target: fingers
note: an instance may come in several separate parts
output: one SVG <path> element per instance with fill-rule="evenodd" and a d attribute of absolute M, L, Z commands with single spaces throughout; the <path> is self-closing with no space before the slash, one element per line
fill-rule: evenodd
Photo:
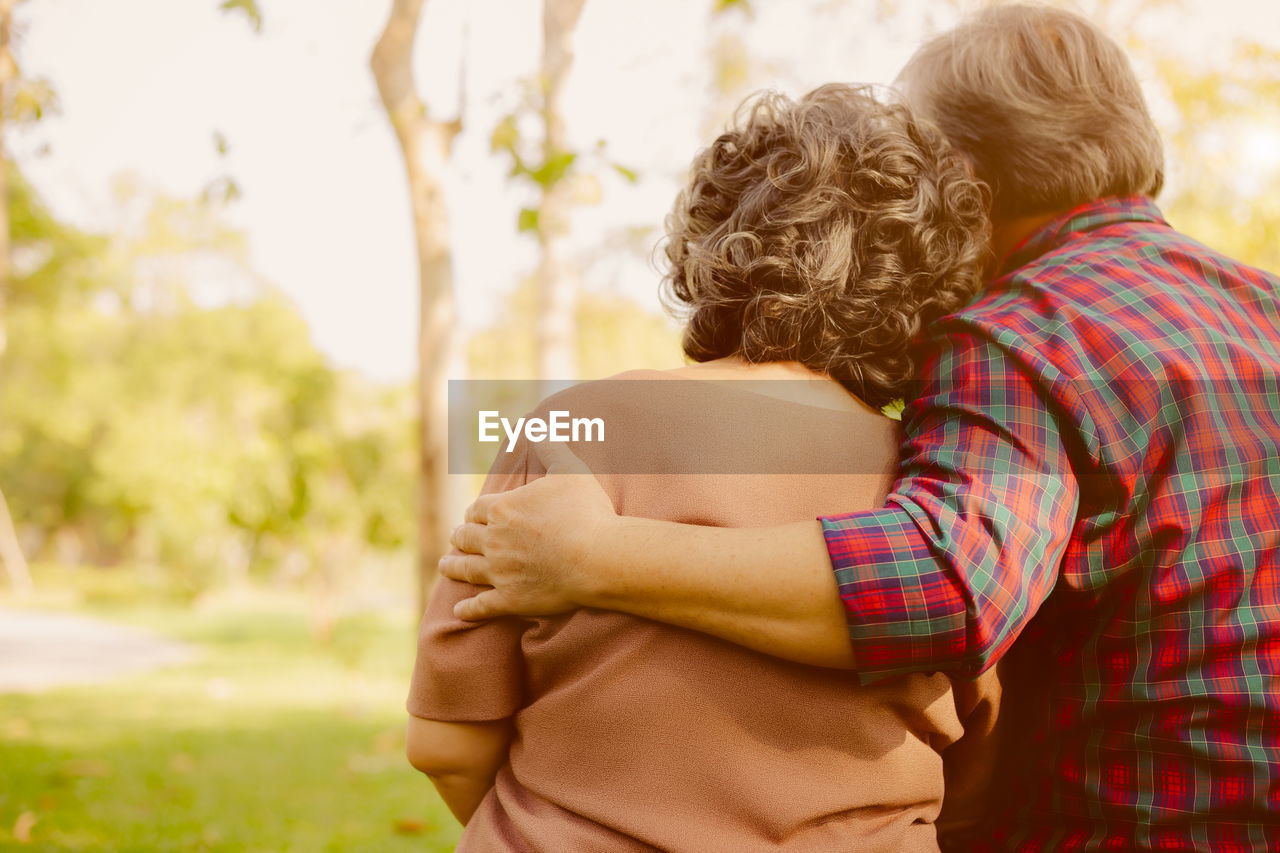
<path fill-rule="evenodd" d="M 453 611 L 455 617 L 464 621 L 479 621 L 504 615 L 508 615 L 512 612 L 505 607 L 502 595 L 498 590 L 491 589 L 480 592 L 473 597 L 459 601 L 455 605 Z"/>
<path fill-rule="evenodd" d="M 487 531 L 487 525 L 478 523 L 465 523 L 453 529 L 450 539 L 452 545 L 460 551 L 469 554 L 484 554 L 484 538 Z"/>
<path fill-rule="evenodd" d="M 477 585 L 485 586 L 489 585 L 489 565 L 487 559 L 481 556 L 452 554 L 442 557 L 438 563 L 438 570 L 441 575 L 456 581 Z"/>
<path fill-rule="evenodd" d="M 584 463 L 570 450 L 566 444 L 558 442 L 541 442 L 533 444 L 535 452 L 549 474 L 592 474 L 591 469 Z"/>
<path fill-rule="evenodd" d="M 479 524 L 488 524 L 490 512 L 495 501 L 499 498 L 499 493 L 478 496 L 466 509 L 464 515 L 464 521 Z"/>

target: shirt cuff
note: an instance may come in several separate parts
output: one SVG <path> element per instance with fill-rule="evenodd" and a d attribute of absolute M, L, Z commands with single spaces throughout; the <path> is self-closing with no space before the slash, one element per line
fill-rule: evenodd
<path fill-rule="evenodd" d="M 892 504 L 886 508 L 861 513 L 819 518 L 845 609 L 858 675 L 864 683 L 911 672 L 942 670 L 967 673 L 965 663 L 967 598 L 933 551 L 912 515 L 903 507 Z"/>

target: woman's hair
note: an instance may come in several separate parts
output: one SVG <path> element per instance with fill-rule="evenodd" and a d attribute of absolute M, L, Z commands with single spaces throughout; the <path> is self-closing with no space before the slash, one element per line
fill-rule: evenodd
<path fill-rule="evenodd" d="M 1148 113 L 1139 82 L 1122 49 L 1085 18 L 1064 10 L 1034 5 L 1007 5 L 984 9 L 955 28 L 923 44 L 899 74 L 897 85 L 911 104 L 940 127 L 950 140 L 971 159 L 975 173 L 992 188 L 994 218 L 1010 218 L 1062 211 L 1097 198 L 1138 194 L 1157 195 L 1163 183 L 1163 156 L 1160 136 Z"/>
<path fill-rule="evenodd" d="M 736 355 L 751 363 L 792 360 L 832 377 L 869 404 L 882 405 L 900 396 L 913 373 L 912 342 L 926 324 L 961 307 L 977 289 L 988 244 L 987 191 L 936 128 L 913 117 L 907 106 L 879 102 L 868 88 L 828 84 L 795 101 L 773 92 L 755 95 L 740 106 L 735 124 L 696 157 L 688 183 L 667 220 L 665 295 L 668 305 L 687 318 L 683 351 L 697 362 Z"/>

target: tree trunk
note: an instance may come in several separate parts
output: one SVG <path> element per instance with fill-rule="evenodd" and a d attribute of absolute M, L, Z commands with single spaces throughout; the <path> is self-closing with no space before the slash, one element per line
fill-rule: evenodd
<path fill-rule="evenodd" d="M 569 227 L 568 219 L 571 206 L 571 190 L 568 180 L 554 180 L 544 187 L 538 211 L 538 234 L 540 246 L 540 261 L 537 279 L 539 288 L 536 327 L 538 376 L 543 380 L 571 379 L 577 376 L 576 337 L 576 288 L 566 255 L 566 244 Z M 573 37 L 585 0 L 543 0 L 542 113 L 544 125 L 543 162 L 548 163 L 569 152 L 561 104 L 573 60 Z"/>
<path fill-rule="evenodd" d="M 11 282 L 8 159 L 3 143 L 4 119 L 11 99 L 16 69 L 11 47 L 12 31 L 12 12 L 16 0 L 0 0 L 0 360 L 2 360 L 7 343 L 5 314 Z M 0 491 L 0 557 L 14 591 L 20 595 L 27 595 L 33 587 L 29 571 L 6 500 Z"/>
<path fill-rule="evenodd" d="M 436 564 L 448 546 L 447 411 L 447 371 L 454 315 L 452 268 L 443 180 L 453 138 L 460 129 L 460 121 L 442 122 L 431 118 L 414 85 L 411 56 L 425 0 L 394 0 L 388 19 L 369 62 L 404 159 L 409 187 L 417 253 L 420 296 L 418 340 L 418 395 L 420 419 L 420 490 L 418 560 L 419 604 L 423 609 L 436 575 Z"/>
<path fill-rule="evenodd" d="M 17 70 L 12 50 L 12 13 L 16 0 L 0 0 L 0 358 L 2 358 L 7 344 L 5 314 L 11 282 L 10 260 L 11 256 L 9 210 L 8 157 L 3 138 L 8 109 L 11 102 Z"/>
<path fill-rule="evenodd" d="M 4 495 L 0 492 L 0 559 L 4 564 L 13 590 L 20 597 L 24 597 L 32 592 L 34 588 L 27 564 L 18 540 L 15 527 Z"/>

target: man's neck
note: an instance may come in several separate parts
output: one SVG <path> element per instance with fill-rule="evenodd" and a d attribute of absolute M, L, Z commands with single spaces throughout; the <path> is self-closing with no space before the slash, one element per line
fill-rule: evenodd
<path fill-rule="evenodd" d="M 1016 248 L 1032 234 L 1059 216 L 1059 211 L 1006 219 L 992 218 L 992 242 L 993 263 L 990 273 L 995 274 L 1008 256 Z"/>

